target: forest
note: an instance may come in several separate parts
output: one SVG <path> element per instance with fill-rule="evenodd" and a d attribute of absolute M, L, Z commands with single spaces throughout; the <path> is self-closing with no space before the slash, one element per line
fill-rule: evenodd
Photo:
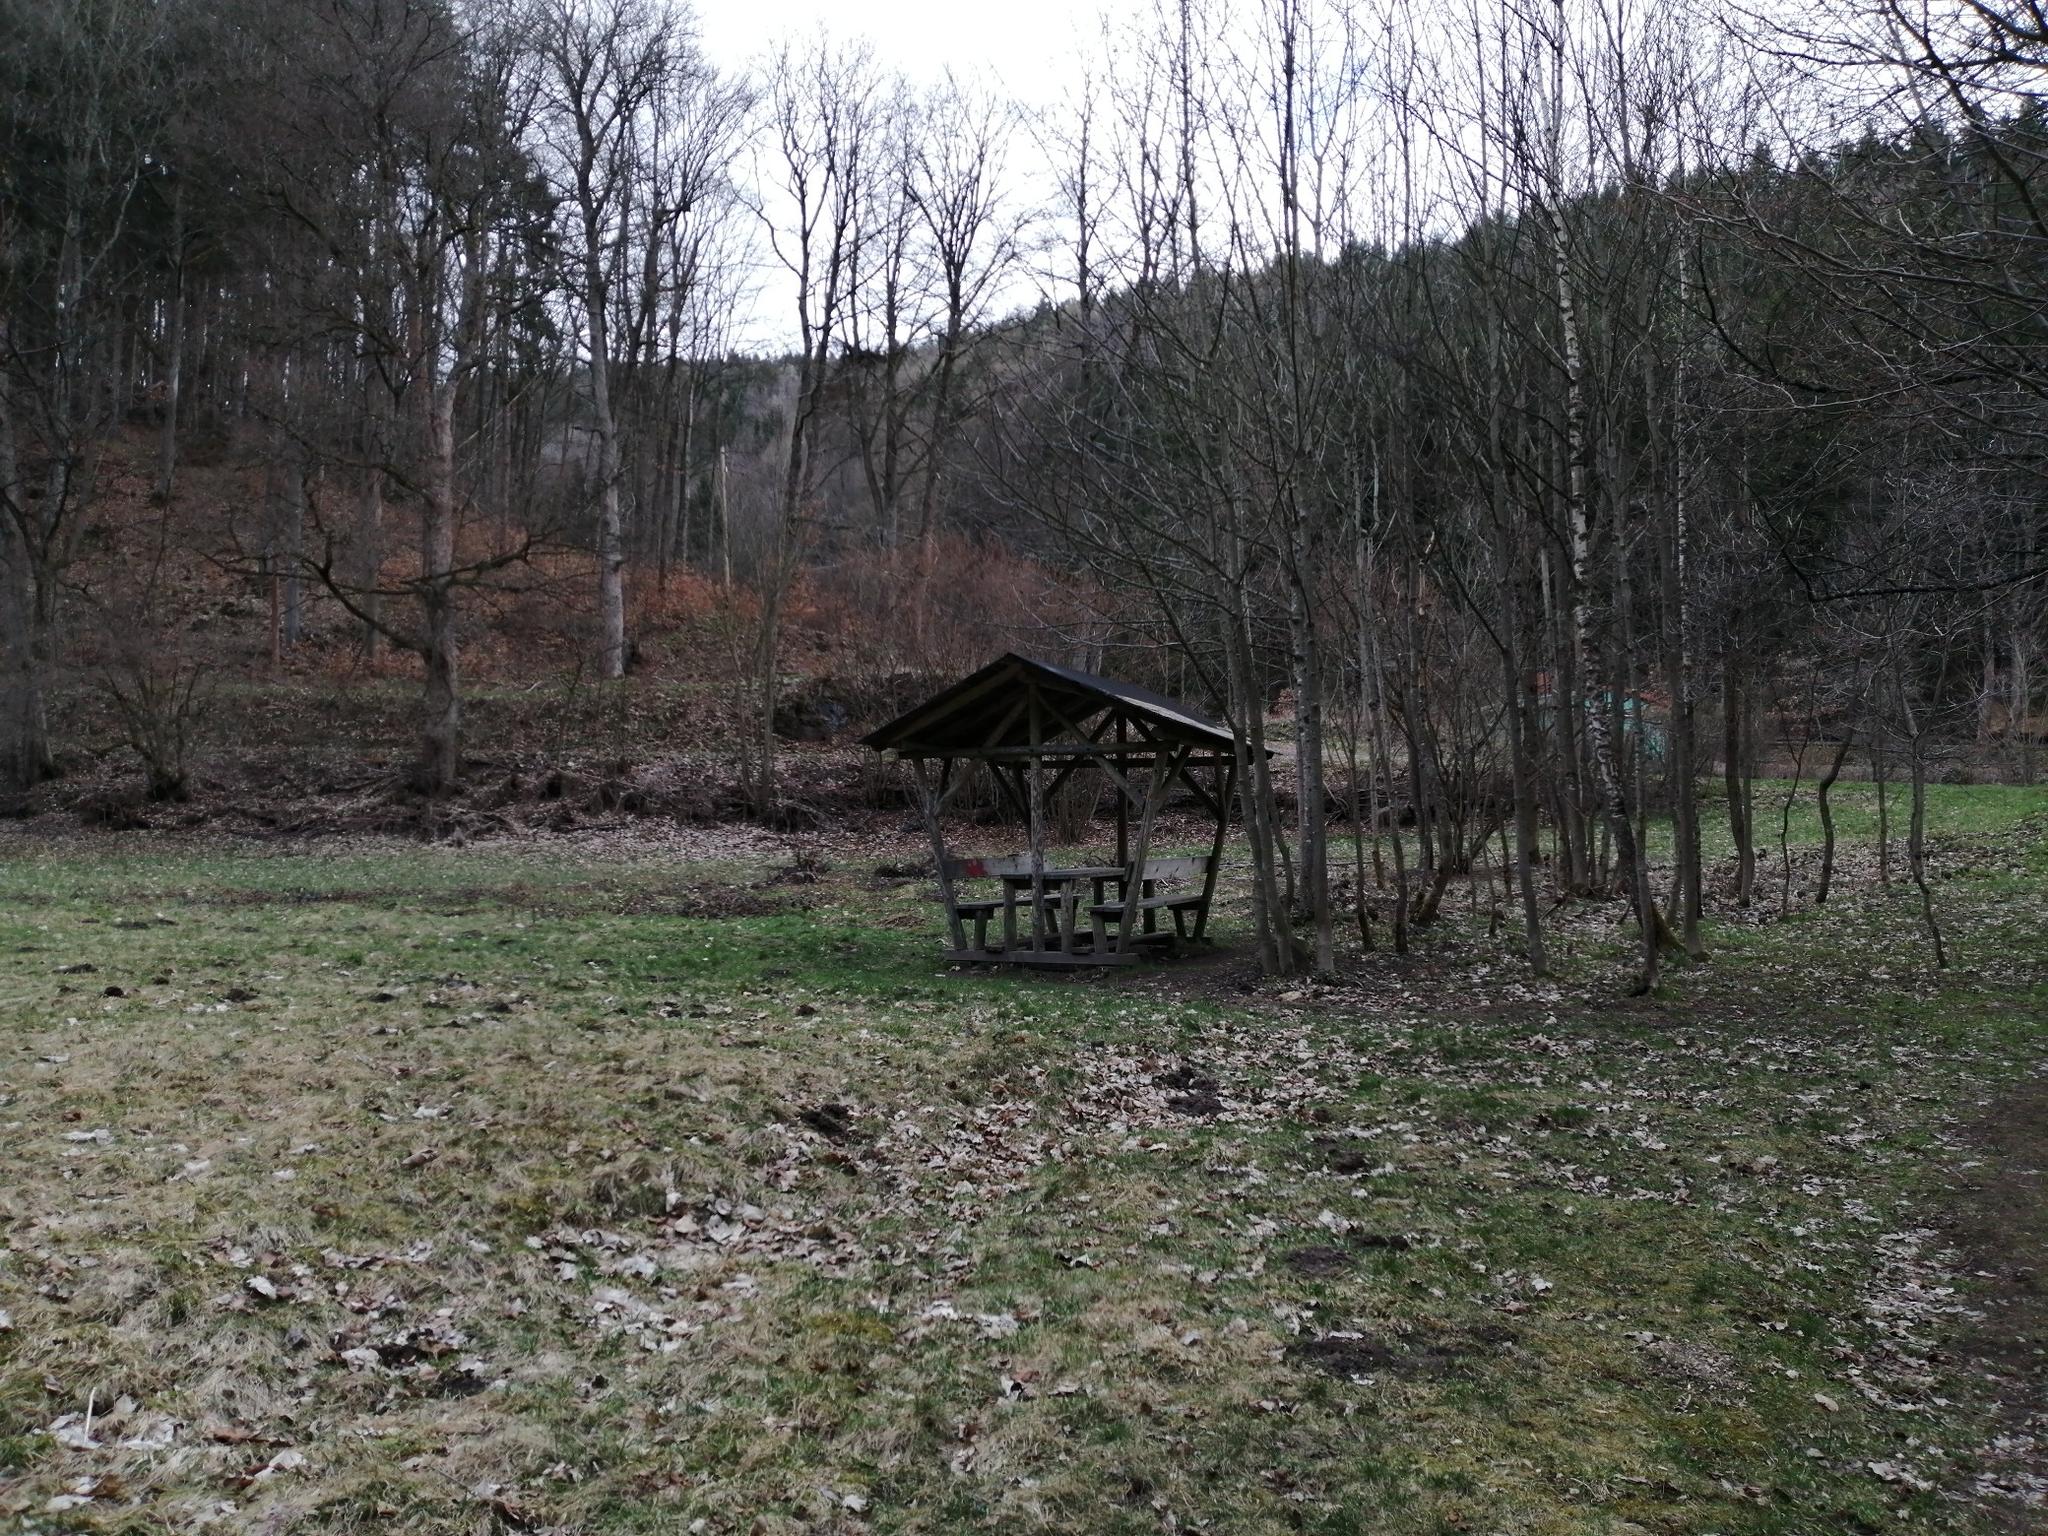
<path fill-rule="evenodd" d="M 866 694 L 974 659 L 1005 638 L 1198 697 L 1237 733 L 1267 968 L 1328 970 L 1340 921 L 1395 945 L 1498 838 L 1531 968 L 1542 972 L 1541 892 L 1629 891 L 1650 984 L 1663 954 L 1700 951 L 1699 782 L 1724 773 L 1745 903 L 1758 887 L 1760 763 L 1830 783 L 1845 770 L 1897 780 L 1912 829 L 1930 773 L 2030 778 L 2042 728 L 2032 659 L 2042 640 L 2040 190 L 2039 26 L 1997 5 L 1859 11 L 1830 36 L 1766 35 L 1699 10 L 1528 3 L 1447 15 L 1277 5 L 1239 25 L 1190 1 L 1110 32 L 1062 110 L 1030 113 L 964 76 L 913 86 L 857 41 L 795 40 L 747 74 L 716 71 L 695 49 L 688 12 L 643 0 L 315 5 L 86 0 L 11 13 L 0 454 L 5 779 L 25 809 L 101 703 L 157 801 L 187 794 L 211 716 L 253 707 L 283 665 L 419 678 L 409 792 L 443 798 L 464 785 L 466 656 L 518 674 L 634 681 L 714 655 L 734 803 L 763 820 L 787 814 L 779 696 L 806 672 L 791 617 Z M 1420 829 L 1400 899 L 1336 911 L 1328 851 L 1331 820 Z M 194 643 L 194 583 L 253 601 L 254 613 Z M 1669 888 L 1654 888 L 1645 847 L 1653 808 L 1674 828 Z M 1265 753 L 1282 701 L 1296 784 L 1277 787 Z M 744 351 L 740 332 L 760 312 L 788 350 Z"/>
<path fill-rule="evenodd" d="M 1000 18 L 966 14 L 937 73 L 890 55 L 881 0 L 735 59 L 688 0 L 0 0 L 0 1528 L 29 1532 L 1162 1532 L 1730 1536 L 2039 1530 L 2048 1518 L 2048 1050 L 2048 7 L 2039 1 L 1110 0 L 1055 79 L 1004 79 Z"/>

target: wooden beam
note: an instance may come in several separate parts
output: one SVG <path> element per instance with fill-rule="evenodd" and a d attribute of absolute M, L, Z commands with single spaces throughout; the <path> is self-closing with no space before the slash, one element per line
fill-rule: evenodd
<path fill-rule="evenodd" d="M 1104 766 L 1104 770 L 1114 778 L 1120 778 L 1108 765 L 1110 759 L 1076 756 L 1063 765 L 1048 788 L 1048 798 L 1056 798 L 1060 790 L 1071 776 L 1089 761 L 1094 761 Z M 1088 745 L 1099 745 L 1101 736 L 1106 730 L 1112 717 L 1106 716 L 1086 739 Z"/>
<path fill-rule="evenodd" d="M 1038 687 L 1035 680 L 1029 684 L 1029 741 L 1034 750 L 1030 761 L 1029 830 L 1032 882 L 1032 950 L 1043 953 L 1045 932 L 1044 899 L 1045 895 L 1044 778 L 1044 758 L 1039 749 L 1043 740 L 1043 716 Z"/>
<path fill-rule="evenodd" d="M 1183 747 L 1177 756 L 1163 764 L 1155 760 L 1148 781 L 1147 795 L 1141 816 L 1136 846 L 1128 866 L 1124 906 L 1119 922 L 1117 953 L 1126 952 L 1131 941 L 1133 924 L 1140 909 L 1143 867 L 1149 848 L 1150 837 L 1164 789 L 1181 770 L 1190 749 Z"/>
<path fill-rule="evenodd" d="M 1042 698 L 1043 708 L 1052 715 L 1054 722 L 1078 738 L 1093 741 L 1100 738 L 1089 733 L 1080 722 L 1070 716 L 1049 698 Z M 1112 707 L 1098 702 L 1094 709 L 1106 709 Z M 1085 720 L 1093 710 L 1083 712 L 1080 720 Z"/>
<path fill-rule="evenodd" d="M 967 704 L 1013 680 L 1014 668 L 1002 668 L 986 679 L 953 697 L 928 702 L 906 717 L 911 726 L 903 734 L 911 736 L 915 727 L 928 725 L 956 713 Z"/>
<path fill-rule="evenodd" d="M 1224 818 L 1225 813 L 1210 790 L 1202 785 L 1195 779 L 1191 768 L 1184 766 L 1179 775 L 1179 780 L 1189 788 L 1201 804 L 1220 820 Z M 1221 767 L 1219 763 L 1218 770 L 1220 777 Z"/>
<path fill-rule="evenodd" d="M 1157 742 L 1133 742 L 1120 749 L 1113 743 L 1050 741 L 1042 743 L 1037 753 L 1050 761 L 1077 758 L 1088 760 L 1104 758 L 1121 763 L 1146 763 L 1158 757 L 1169 756 L 1185 748 L 1194 753 L 1189 762 L 1196 767 L 1231 761 L 1229 753 L 1165 738 Z M 891 749 L 883 761 L 934 760 L 951 755 L 969 760 L 1028 759 L 1035 754 L 1029 745 L 1001 746 L 977 746 L 972 744 L 944 743 Z"/>
<path fill-rule="evenodd" d="M 1169 756 L 1187 744 L 1168 740 L 1158 744 L 1132 743 L 1121 751 L 1112 743 L 1051 741 L 1042 744 L 1038 754 L 1050 761 L 1107 759 L 1122 763 L 1147 763 L 1157 757 Z M 933 760 L 952 755 L 967 760 L 1027 760 L 1034 755 L 1029 745 L 1003 746 L 979 746 L 952 743 L 894 749 L 886 761 Z M 1227 753 L 1197 749 L 1190 762 L 1197 767 L 1230 760 Z"/>
<path fill-rule="evenodd" d="M 1007 777 L 1004 764 L 988 764 L 993 779 L 1020 817 L 1028 822 L 1030 814 L 1022 784 L 1022 768 L 1011 768 Z M 1012 777 L 1017 781 L 1013 786 Z"/>
<path fill-rule="evenodd" d="M 942 900 L 946 912 L 950 935 L 956 949 L 966 949 L 966 938 L 949 870 L 940 819 L 943 794 L 933 783 L 927 764 L 920 761 L 913 764 L 919 787 L 919 803 L 932 847 Z"/>
<path fill-rule="evenodd" d="M 995 747 L 1014 724 L 1020 714 L 1026 706 L 1026 699 L 1021 697 L 1013 701 L 984 741 L 984 749 Z"/>
<path fill-rule="evenodd" d="M 1121 787 L 1117 799 L 1116 829 L 1117 833 L 1116 862 L 1121 866 L 1128 866 L 1128 808 L 1126 801 L 1129 791 L 1127 783 L 1119 773 L 1117 781 Z M 1124 712 L 1120 710 L 1116 712 L 1116 726 L 1117 744 L 1119 751 L 1126 745 L 1128 732 Z M 1117 758 L 1116 762 L 1120 768 L 1124 760 Z"/>

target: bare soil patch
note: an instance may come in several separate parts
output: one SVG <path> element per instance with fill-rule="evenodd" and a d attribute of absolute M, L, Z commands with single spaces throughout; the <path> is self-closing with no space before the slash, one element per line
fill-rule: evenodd
<path fill-rule="evenodd" d="M 1287 1347 L 1286 1356 L 1296 1363 L 1340 1379 L 1378 1375 L 1411 1378 L 1439 1377 L 1452 1374 L 1468 1361 L 1498 1355 L 1512 1348 L 1516 1337 L 1511 1329 L 1486 1325 L 1470 1332 L 1437 1334 L 1407 1338 L 1335 1333 L 1315 1338 L 1296 1340 Z"/>

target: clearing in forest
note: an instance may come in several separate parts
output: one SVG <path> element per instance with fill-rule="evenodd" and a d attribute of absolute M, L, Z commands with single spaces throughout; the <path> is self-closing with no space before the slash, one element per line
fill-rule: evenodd
<path fill-rule="evenodd" d="M 1560 980 L 1537 984 L 1456 900 L 1412 958 L 1370 957 L 1337 986 L 1261 983 L 1231 955 L 1081 979 L 945 973 L 930 879 L 891 873 L 917 846 L 735 835 L 724 850 L 533 842 L 449 850 L 391 843 L 247 853 L 155 836 L 13 845 L 0 885 L 0 1520 L 22 1530 L 1632 1532 L 1994 1531 L 2039 1528 L 2038 1381 L 2043 1066 L 2048 1060 L 2048 797 L 2030 790 L 1941 791 L 1935 796 L 1938 896 L 1958 965 L 1935 974 L 1906 888 L 1886 893 L 1856 861 L 1824 913 L 1716 921 L 1713 959 L 1626 1003 L 1614 909 L 1556 914 Z"/>

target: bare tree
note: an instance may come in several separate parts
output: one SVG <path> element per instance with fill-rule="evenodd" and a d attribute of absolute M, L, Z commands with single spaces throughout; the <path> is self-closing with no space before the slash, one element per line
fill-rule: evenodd
<path fill-rule="evenodd" d="M 45 695 L 55 660 L 64 578 L 97 495 L 100 451 L 124 404 L 115 357 L 134 255 L 128 240 L 137 198 L 153 167 L 152 144 L 169 96 L 158 70 L 169 49 L 170 12 L 145 0 L 6 0 L 0 9 L 0 141 L 0 490 L 0 790 L 24 791 L 52 773 Z"/>
<path fill-rule="evenodd" d="M 814 526 L 819 418 L 842 345 L 865 234 L 860 220 L 876 155 L 881 95 L 871 56 L 864 46 L 835 43 L 822 35 L 802 51 L 786 48 L 773 60 L 767 93 L 773 145 L 764 151 L 757 209 L 773 253 L 792 281 L 798 346 L 794 362 L 794 393 L 784 431 L 784 459 L 768 547 L 756 584 L 760 610 L 751 658 L 756 711 L 745 777 L 759 815 L 772 815 L 777 801 L 775 720 L 782 616 L 790 585 Z"/>
<path fill-rule="evenodd" d="M 655 0 L 536 0 L 530 23 L 537 53 L 536 124 L 546 166 L 566 217 L 564 248 L 585 351 L 589 409 L 596 442 L 599 676 L 621 678 L 628 666 L 625 499 L 628 469 L 624 437 L 633 407 L 625 395 L 658 337 L 661 314 L 686 302 L 675 290 L 695 276 L 687 256 L 701 248 L 685 233 L 692 215 L 721 182 L 744 97 L 719 82 L 695 52 L 679 11 Z"/>
<path fill-rule="evenodd" d="M 268 35 L 277 56 L 319 62 L 311 82 L 289 69 L 280 72 L 268 177 L 272 199 L 313 263 L 304 291 L 326 297 L 303 318 L 316 335 L 338 330 L 369 363 L 371 399 L 387 398 L 392 410 L 359 445 L 378 454 L 358 459 L 379 519 L 388 490 L 399 489 L 418 511 L 416 551 L 398 571 L 350 560 L 346 524 L 317 504 L 309 508 L 317 539 L 304 555 L 304 570 L 376 636 L 422 659 L 421 743 L 411 782 L 427 793 L 445 792 L 461 775 L 462 747 L 461 594 L 519 566 L 555 529 L 476 518 L 463 470 L 458 424 L 464 390 L 474 390 L 494 353 L 494 333 L 530 304 L 544 276 L 536 261 L 547 211 L 523 145 L 532 110 L 512 11 L 479 6 L 463 17 L 394 0 L 358 0 L 313 28 Z M 355 109 L 366 95 L 383 103 L 367 120 Z"/>
<path fill-rule="evenodd" d="M 908 173 L 908 193 L 928 244 L 941 303 L 917 528 L 920 543 L 932 537 L 949 442 L 958 424 L 960 372 L 967 349 L 1019 259 L 1021 218 L 1010 205 L 1006 181 L 1006 145 L 1020 125 L 1014 104 L 949 75 L 926 102 Z"/>

